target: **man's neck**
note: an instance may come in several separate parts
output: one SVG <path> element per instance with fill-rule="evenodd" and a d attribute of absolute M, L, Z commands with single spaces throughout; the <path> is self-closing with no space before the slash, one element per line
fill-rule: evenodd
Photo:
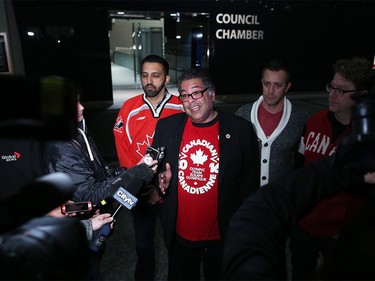
<path fill-rule="evenodd" d="M 276 114 L 282 111 L 283 111 L 284 106 L 284 102 L 281 102 L 276 105 L 271 106 L 267 105 L 263 100 L 262 104 L 263 108 L 268 112 L 272 114 Z"/>
<path fill-rule="evenodd" d="M 334 115 L 337 121 L 344 125 L 348 125 L 350 123 L 351 119 L 351 112 L 335 112 Z"/>
<path fill-rule="evenodd" d="M 165 95 L 168 92 L 165 90 L 161 90 L 163 91 L 160 91 L 158 95 L 154 97 L 146 97 L 148 101 L 149 101 L 152 105 L 155 110 L 163 99 Z"/>

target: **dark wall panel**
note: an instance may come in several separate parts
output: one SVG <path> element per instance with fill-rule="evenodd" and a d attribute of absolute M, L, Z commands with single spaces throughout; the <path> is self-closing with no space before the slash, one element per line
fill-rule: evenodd
<path fill-rule="evenodd" d="M 336 59 L 358 55 L 373 60 L 375 52 L 375 39 L 374 35 L 375 19 L 375 1 L 232 1 L 119 1 L 21 1 L 15 0 L 14 4 L 16 16 L 20 30 L 27 74 L 61 74 L 82 81 L 85 101 L 112 100 L 112 94 L 108 34 L 108 26 L 107 9 L 122 9 L 134 11 L 183 12 L 210 12 L 210 51 L 209 68 L 217 82 L 217 94 L 244 94 L 260 92 L 260 73 L 263 64 L 271 58 L 282 58 L 288 61 L 292 68 L 292 91 L 322 91 L 325 84 L 331 77 L 331 65 Z M 221 28 L 230 29 L 259 29 L 263 31 L 263 40 L 230 39 L 226 40 L 216 38 L 216 31 Z M 241 26 L 234 24 L 221 25 L 215 21 L 218 13 L 233 14 L 253 14 L 258 16 L 259 26 Z M 59 30 L 58 34 L 67 34 L 63 44 L 56 44 L 54 36 L 47 32 L 46 26 L 74 27 L 74 34 L 70 34 L 68 30 Z M 24 34 L 30 26 L 40 27 L 42 36 L 35 41 Z"/>

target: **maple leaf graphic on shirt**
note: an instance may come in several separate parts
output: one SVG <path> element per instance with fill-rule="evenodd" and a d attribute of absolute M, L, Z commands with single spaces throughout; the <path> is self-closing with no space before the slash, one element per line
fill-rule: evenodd
<path fill-rule="evenodd" d="M 207 160 L 208 156 L 203 154 L 203 151 L 200 149 L 195 152 L 197 153 L 192 153 L 190 157 L 193 161 L 193 163 L 199 165 L 203 165 L 203 163 Z"/>
<path fill-rule="evenodd" d="M 136 152 L 142 157 L 143 157 L 146 150 L 149 145 L 149 144 L 144 141 L 143 143 L 137 143 L 138 150 L 137 148 Z"/>

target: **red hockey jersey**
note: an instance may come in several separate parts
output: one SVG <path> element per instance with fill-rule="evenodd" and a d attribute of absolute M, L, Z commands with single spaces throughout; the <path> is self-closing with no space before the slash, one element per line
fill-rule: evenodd
<path fill-rule="evenodd" d="M 145 94 L 138 95 L 126 101 L 120 110 L 113 129 L 118 158 L 119 158 L 120 166 L 130 168 L 138 163 L 145 153 L 147 147 L 151 145 L 153 140 L 156 124 L 159 119 L 169 116 L 173 114 L 183 112 L 183 107 L 177 96 L 173 95 L 167 92 L 164 98 L 158 105 L 155 110 L 152 105 L 146 98 Z"/>

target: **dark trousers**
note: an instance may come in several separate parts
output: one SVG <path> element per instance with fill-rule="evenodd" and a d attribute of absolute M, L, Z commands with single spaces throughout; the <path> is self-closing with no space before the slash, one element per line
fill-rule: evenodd
<path fill-rule="evenodd" d="M 154 205 L 151 205 L 141 199 L 138 204 L 132 211 L 133 222 L 134 224 L 136 248 L 137 260 L 134 276 L 135 280 L 154 280 L 155 276 L 155 247 L 154 242 L 155 236 L 156 222 L 158 211 L 158 204 Z"/>
<path fill-rule="evenodd" d="M 175 240 L 171 249 L 168 249 L 169 264 L 168 273 L 168 280 L 192 280 L 196 281 L 201 279 L 201 264 L 203 264 L 203 272 L 204 280 L 220 280 L 222 271 L 223 244 L 219 243 L 209 246 L 196 248 L 188 247 Z"/>
<path fill-rule="evenodd" d="M 335 241 L 334 237 L 319 237 L 311 235 L 300 227 L 296 227 L 290 238 L 291 261 L 292 265 L 292 280 L 312 280 L 316 278 L 315 274 L 317 269 L 319 253 L 325 258 L 334 245 Z"/>

